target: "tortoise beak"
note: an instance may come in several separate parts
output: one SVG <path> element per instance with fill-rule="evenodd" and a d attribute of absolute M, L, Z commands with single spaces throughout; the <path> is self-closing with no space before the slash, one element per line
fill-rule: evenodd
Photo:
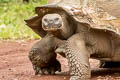
<path fill-rule="evenodd" d="M 51 32 L 56 31 L 62 29 L 60 28 L 56 28 L 52 26 L 50 27 L 44 27 L 42 28 L 46 31 L 53 31 Z"/>
<path fill-rule="evenodd" d="M 60 23 L 59 25 L 51 24 L 45 25 L 43 24 L 42 28 L 46 31 L 55 31 L 60 30 L 62 25 Z"/>

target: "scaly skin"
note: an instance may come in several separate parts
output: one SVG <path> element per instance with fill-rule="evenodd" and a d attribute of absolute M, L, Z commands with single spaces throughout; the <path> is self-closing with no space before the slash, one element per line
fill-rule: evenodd
<path fill-rule="evenodd" d="M 112 47 L 113 43 L 112 45 L 110 38 L 110 34 L 107 33 L 103 31 L 99 30 L 90 29 L 90 31 L 86 26 L 86 28 L 80 24 L 77 25 L 79 26 L 77 30 L 78 30 L 78 33 L 77 33 L 73 35 L 67 40 L 66 47 L 66 56 L 68 60 L 70 66 L 70 70 L 71 76 L 70 80 L 90 80 L 90 74 L 89 59 L 90 57 L 104 60 L 108 60 L 108 61 L 112 60 Z"/>
<path fill-rule="evenodd" d="M 41 40 L 36 43 L 32 48 L 29 53 L 29 58 L 33 65 L 33 68 L 35 72 L 35 75 L 42 74 L 55 74 L 56 71 L 60 71 L 59 72 L 61 71 L 61 66 L 59 62 L 56 58 L 56 56 L 55 49 L 59 47 L 64 41 L 58 39 L 53 36 L 54 35 L 49 34 Z"/>
<path fill-rule="evenodd" d="M 90 80 L 90 75 L 91 77 L 90 73 L 91 75 L 90 70 L 89 59 L 89 55 L 90 57 L 88 50 L 86 48 L 83 40 L 81 40 L 79 34 L 76 34 L 74 35 L 69 39 L 66 41 L 66 57 L 68 60 L 69 65 L 70 69 L 70 73 L 71 77 L 70 80 Z"/>

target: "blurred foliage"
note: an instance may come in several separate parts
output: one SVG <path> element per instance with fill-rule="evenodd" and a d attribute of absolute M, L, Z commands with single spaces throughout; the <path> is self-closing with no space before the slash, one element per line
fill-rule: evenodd
<path fill-rule="evenodd" d="M 0 39 L 15 39 L 13 40 L 20 39 L 39 39 L 40 37 L 31 30 L 31 29 L 26 26 L 24 21 L 25 19 L 29 19 L 30 17 L 35 15 L 34 10 L 35 7 L 38 6 L 42 5 L 47 3 L 47 0 L 40 0 L 42 1 L 38 0 L 39 1 L 35 0 L 33 1 L 35 2 L 30 1 L 29 3 L 25 3 L 19 2 L 16 0 L 0 0 Z"/>
<path fill-rule="evenodd" d="M 23 2 L 23 0 L 0 0 L 0 2 L 6 3 L 13 2 Z M 31 2 L 38 2 L 43 1 L 41 0 L 28 0 Z M 46 1 L 48 0 L 43 0 L 45 1 Z"/>

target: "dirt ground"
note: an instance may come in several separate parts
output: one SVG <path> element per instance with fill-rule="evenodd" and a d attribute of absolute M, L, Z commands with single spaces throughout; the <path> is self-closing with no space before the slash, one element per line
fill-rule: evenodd
<path fill-rule="evenodd" d="M 68 80 L 69 78 L 69 74 L 65 71 L 68 71 L 69 70 L 67 65 L 67 60 L 64 58 L 58 55 L 58 58 L 62 65 L 62 73 L 59 73 L 55 75 L 38 76 L 35 76 L 34 74 L 34 70 L 33 72 L 32 66 L 28 58 L 28 53 L 30 49 L 35 42 L 37 42 L 37 40 L 33 40 L 29 41 L 0 41 L 0 80 Z M 102 69 L 98 68 L 99 61 L 91 59 L 90 61 L 91 65 L 92 75 L 92 79 L 90 80 L 120 80 L 120 69 Z"/>

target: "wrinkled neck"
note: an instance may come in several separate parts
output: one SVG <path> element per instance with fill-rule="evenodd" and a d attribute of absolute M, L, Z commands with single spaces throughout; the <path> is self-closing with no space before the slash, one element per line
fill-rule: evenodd
<path fill-rule="evenodd" d="M 72 35 L 74 34 L 76 26 L 74 23 L 73 19 L 72 19 L 68 16 L 66 15 L 63 19 L 63 26 L 61 30 L 62 35 L 61 33 L 61 35 L 66 39 L 67 39 Z"/>
<path fill-rule="evenodd" d="M 47 35 L 45 36 L 54 37 L 53 33 L 51 32 L 47 32 Z"/>

